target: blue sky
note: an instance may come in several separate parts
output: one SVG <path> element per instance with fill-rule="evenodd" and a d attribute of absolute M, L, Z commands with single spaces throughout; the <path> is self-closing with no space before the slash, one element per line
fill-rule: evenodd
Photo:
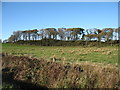
<path fill-rule="evenodd" d="M 2 5 L 2 39 L 6 39 L 11 35 L 13 31 L 22 30 L 38 29 L 51 27 L 56 28 L 60 28 L 62 27 L 67 28 L 74 27 L 89 28 L 100 28 L 100 29 L 108 27 L 115 28 L 119 27 L 118 26 L 118 3 L 116 2 L 3 2 Z"/>

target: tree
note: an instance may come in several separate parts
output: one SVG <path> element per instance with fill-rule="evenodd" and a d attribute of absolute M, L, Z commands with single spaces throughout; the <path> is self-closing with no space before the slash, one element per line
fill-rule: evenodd
<path fill-rule="evenodd" d="M 47 35 L 50 40 L 51 38 L 51 34 L 52 36 L 51 32 L 51 28 L 46 28 L 45 30 Z"/>
<path fill-rule="evenodd" d="M 55 28 L 46 28 L 45 31 L 46 29 L 46 34 L 47 34 L 49 39 L 53 38 L 51 39 L 57 39 L 58 32 L 57 31 Z"/>
<path fill-rule="evenodd" d="M 2 39 L 0 39 L 0 43 L 2 43 Z"/>
<path fill-rule="evenodd" d="M 26 31 L 22 31 L 23 40 L 27 40 L 27 29 Z"/>
<path fill-rule="evenodd" d="M 21 40 L 21 38 L 22 32 L 20 31 L 14 31 L 13 34 L 15 37 L 14 36 L 15 40 L 16 41 Z"/>
<path fill-rule="evenodd" d="M 50 31 L 50 33 L 52 37 L 52 39 L 57 39 L 58 32 L 57 31 L 55 28 L 51 28 Z"/>
<path fill-rule="evenodd" d="M 36 29 L 32 30 L 30 30 L 31 34 L 32 34 L 32 38 L 33 40 L 37 40 L 38 34 L 37 32 L 39 31 Z"/>
<path fill-rule="evenodd" d="M 117 28 L 113 31 L 116 33 L 115 35 L 116 39 L 116 40 L 120 40 L 120 27 Z"/>
<path fill-rule="evenodd" d="M 60 40 L 64 40 L 65 35 L 64 31 L 65 33 L 65 28 L 58 28 L 58 34 L 60 38 Z"/>
<path fill-rule="evenodd" d="M 15 42 L 16 39 L 14 35 L 12 35 L 8 38 L 8 42 Z"/>
<path fill-rule="evenodd" d="M 105 31 L 103 30 L 99 31 L 101 30 L 98 30 L 98 34 L 97 37 L 99 42 L 101 42 L 101 39 L 104 38 L 105 38 Z"/>
<path fill-rule="evenodd" d="M 98 36 L 95 34 L 91 34 L 87 35 L 84 35 L 89 38 L 90 41 L 92 38 L 96 38 Z"/>
<path fill-rule="evenodd" d="M 94 32 L 98 41 L 100 42 L 101 40 L 101 34 L 99 34 L 103 31 L 102 30 L 95 28 L 95 31 Z"/>
<path fill-rule="evenodd" d="M 8 39 L 6 39 L 2 41 L 4 42 L 2 43 L 7 43 L 8 41 Z"/>
<path fill-rule="evenodd" d="M 92 35 L 91 37 L 92 34 L 91 29 L 86 29 L 86 33 L 88 34 L 84 35 L 86 39 L 86 41 L 88 41 L 92 39 Z"/>
<path fill-rule="evenodd" d="M 105 33 L 105 38 L 108 43 L 109 39 L 112 39 L 113 35 L 113 28 L 104 28 L 103 30 Z"/>
<path fill-rule="evenodd" d="M 40 34 L 39 35 L 41 38 L 42 39 L 47 37 L 47 34 L 45 29 L 40 29 Z"/>
<path fill-rule="evenodd" d="M 34 30 L 28 30 L 22 31 L 23 39 L 24 40 L 31 40 L 32 37 L 32 40 L 36 40 L 38 36 L 38 32 L 37 34 L 38 30 L 36 29 L 32 29 Z"/>
<path fill-rule="evenodd" d="M 65 32 L 65 36 L 66 40 L 71 40 L 72 38 L 72 33 L 71 35 L 72 31 L 72 28 L 63 29 L 65 30 L 64 34 Z"/>

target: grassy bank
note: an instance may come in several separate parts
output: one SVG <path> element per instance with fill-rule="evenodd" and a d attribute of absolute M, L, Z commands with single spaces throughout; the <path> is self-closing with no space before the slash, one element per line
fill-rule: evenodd
<path fill-rule="evenodd" d="M 118 88 L 118 84 L 119 80 L 118 75 L 118 68 L 112 65 L 107 65 L 97 64 L 85 62 L 73 64 L 66 63 L 62 64 L 63 63 L 57 62 L 49 61 L 41 59 L 31 58 L 20 56 L 4 56 L 3 54 L 3 63 L 2 61 L 3 67 L 3 73 L 12 73 L 12 76 L 14 80 L 21 81 L 25 83 L 27 83 L 28 82 L 33 84 L 34 85 L 44 86 L 48 88 Z M 5 77 L 3 74 L 3 78 Z"/>

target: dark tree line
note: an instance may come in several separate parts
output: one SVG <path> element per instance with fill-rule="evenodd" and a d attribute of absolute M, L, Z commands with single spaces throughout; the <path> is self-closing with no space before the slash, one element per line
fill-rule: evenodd
<path fill-rule="evenodd" d="M 101 30 L 96 28 L 92 29 L 75 28 L 57 28 L 59 29 L 53 28 L 48 28 L 37 30 L 38 29 L 30 30 L 18 31 L 14 31 L 12 35 L 6 40 L 4 41 L 9 42 L 15 42 L 21 40 L 25 40 L 23 41 L 30 40 L 40 40 L 45 38 L 48 39 L 63 40 L 67 41 L 70 40 L 68 41 L 72 40 L 76 40 L 91 41 L 95 40 L 100 42 L 102 40 L 107 41 L 107 42 L 114 39 L 114 40 L 118 40 L 118 36 L 120 32 L 120 27 L 118 28 L 105 28 Z"/>

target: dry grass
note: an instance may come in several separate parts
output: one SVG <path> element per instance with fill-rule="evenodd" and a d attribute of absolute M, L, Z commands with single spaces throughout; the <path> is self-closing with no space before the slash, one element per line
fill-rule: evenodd
<path fill-rule="evenodd" d="M 62 63 L 50 61 L 45 60 L 41 59 L 24 57 L 20 56 L 4 56 L 3 59 L 3 68 L 5 68 L 9 67 L 11 71 L 9 72 L 14 72 L 15 76 L 14 75 L 14 79 L 31 82 L 33 83 L 37 83 L 37 84 L 46 86 L 49 88 L 118 88 L 118 84 L 119 80 L 118 75 L 118 66 L 112 65 L 110 64 L 106 65 L 99 63 L 96 64 L 96 63 L 89 62 L 87 61 L 79 63 L 79 61 L 77 61 L 73 64 L 67 63 Z M 56 57 L 54 56 L 53 56 L 54 58 Z M 66 59 L 65 57 L 64 60 Z"/>

